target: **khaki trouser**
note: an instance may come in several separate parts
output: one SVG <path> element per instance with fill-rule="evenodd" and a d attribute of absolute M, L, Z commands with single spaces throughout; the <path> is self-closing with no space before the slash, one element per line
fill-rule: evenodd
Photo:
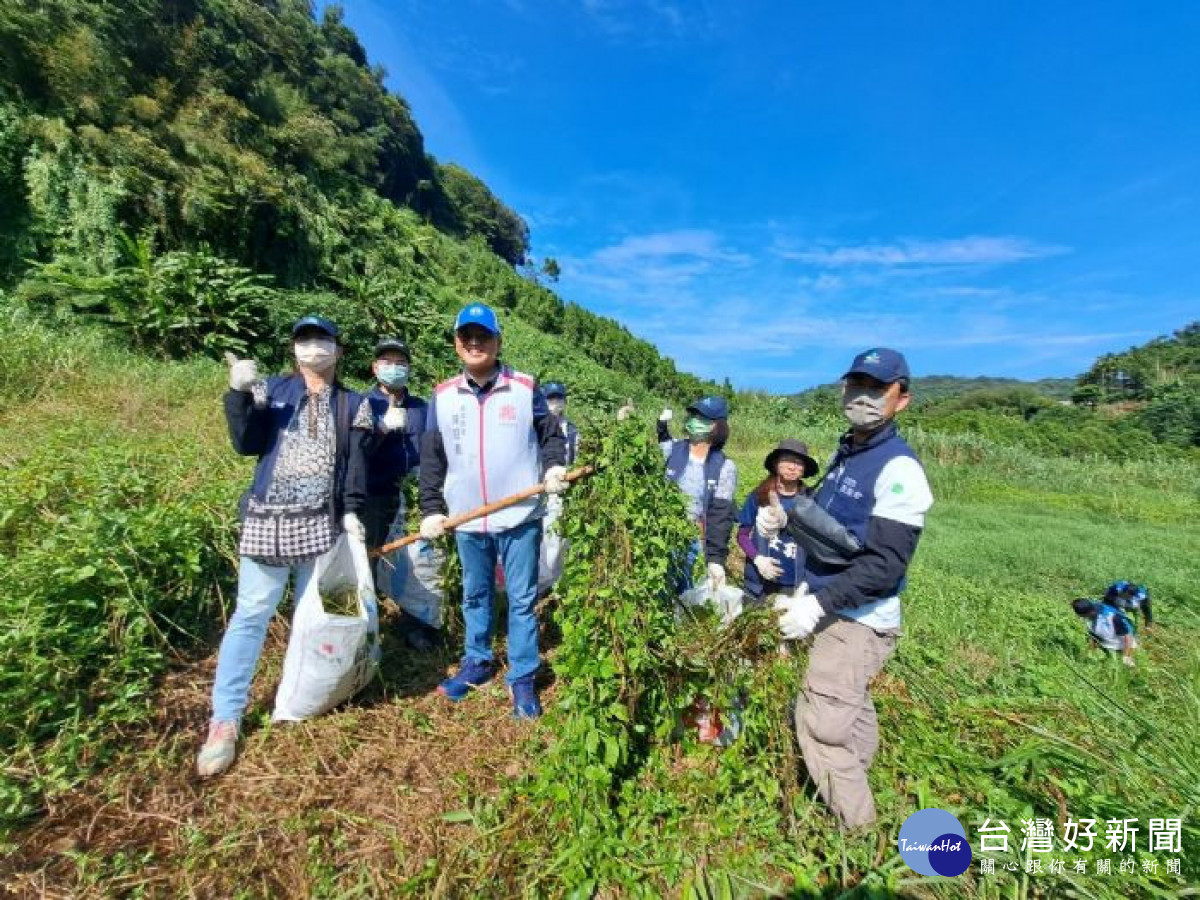
<path fill-rule="evenodd" d="M 796 699 L 795 722 L 801 752 L 810 775 L 824 801 L 847 829 L 872 823 L 877 815 L 866 775 L 878 747 L 878 719 L 869 692 L 869 684 L 895 650 L 897 635 L 881 634 L 862 624 L 835 615 L 824 627 L 817 630 L 811 651 L 803 691 Z"/>

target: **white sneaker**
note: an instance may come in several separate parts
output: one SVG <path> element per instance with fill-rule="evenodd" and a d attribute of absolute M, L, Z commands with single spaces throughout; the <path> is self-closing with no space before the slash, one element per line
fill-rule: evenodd
<path fill-rule="evenodd" d="M 211 722 L 207 738 L 197 757 L 196 764 L 198 776 L 209 777 L 223 774 L 232 764 L 235 758 L 239 724 L 235 721 Z"/>

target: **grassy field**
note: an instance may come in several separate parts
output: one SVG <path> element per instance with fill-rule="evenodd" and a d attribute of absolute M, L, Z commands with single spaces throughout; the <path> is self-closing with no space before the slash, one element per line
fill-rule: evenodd
<path fill-rule="evenodd" d="M 517 727 L 499 685 L 453 707 L 430 693 L 456 655 L 412 656 L 387 637 L 382 678 L 346 708 L 303 726 L 271 726 L 267 714 L 286 639 L 285 621 L 276 621 L 255 688 L 242 758 L 226 779 L 206 785 L 191 776 L 231 577 L 232 505 L 250 470 L 228 450 L 219 411 L 222 371 L 211 363 L 161 364 L 121 353 L 92 335 L 69 341 L 38 329 L 12 327 L 24 349 L 0 355 L 0 535 L 16 552 L 3 554 L 0 653 L 0 888 L 16 896 L 623 896 L 906 895 L 948 897 L 1179 896 L 1200 878 L 1200 741 L 1195 724 L 1200 717 L 1200 470 L 1193 464 L 1051 460 L 968 436 L 910 435 L 926 463 L 937 499 L 905 595 L 905 636 L 876 686 L 883 742 L 871 776 L 882 818 L 874 832 L 844 838 L 803 783 L 787 734 L 787 709 L 804 661 L 760 652 L 738 676 L 750 696 L 744 738 L 722 753 L 678 734 L 642 735 L 637 754 L 614 766 L 605 809 L 582 810 L 578 798 L 554 799 L 540 775 L 570 759 L 574 713 L 555 702 L 612 680 L 603 672 L 571 684 L 561 662 L 592 642 L 599 658 L 615 633 L 577 634 L 578 613 L 569 600 L 550 610 L 547 640 L 560 671 L 545 686 L 551 714 L 534 727 Z M 955 811 L 973 839 L 986 818 L 1009 824 L 1011 853 L 996 856 L 996 872 L 943 881 L 921 878 L 904 866 L 895 849 L 899 826 L 911 812 L 929 805 Z M 1157 622 L 1132 671 L 1090 651 L 1067 602 L 1123 576 L 1151 585 Z M 1065 874 L 1026 874 L 1021 819 L 1097 818 L 1101 840 L 1083 875 L 1072 872 L 1073 853 L 1045 854 L 1068 860 Z M 735 420 L 731 449 L 748 492 L 776 438 L 796 432 L 825 460 L 837 436 L 829 422 L 775 423 Z M 1147 853 L 1150 818 L 1183 818 L 1182 854 Z M 1141 824 L 1136 855 L 1104 851 L 1104 820 L 1132 818 Z M 575 512 L 597 527 L 653 528 L 621 520 L 600 492 Z M 581 768 L 596 751 L 584 736 L 578 749 Z M 641 416 L 652 419 L 653 398 L 638 396 Z M 629 590 L 655 603 L 653 584 Z M 1167 874 L 1171 856 L 1182 858 L 1181 875 Z M 1137 860 L 1137 873 L 1118 871 L 1126 857 Z M 1094 874 L 1111 857 L 1113 875 Z"/>

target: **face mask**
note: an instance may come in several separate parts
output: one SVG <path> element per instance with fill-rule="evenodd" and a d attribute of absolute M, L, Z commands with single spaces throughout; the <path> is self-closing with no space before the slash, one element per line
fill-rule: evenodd
<path fill-rule="evenodd" d="M 684 429 L 690 440 L 694 443 L 702 442 L 710 436 L 715 427 L 715 422 L 700 416 L 692 415 L 685 422 Z"/>
<path fill-rule="evenodd" d="M 551 399 L 548 399 L 547 402 L 550 412 L 556 415 L 562 415 L 565 410 L 566 404 L 565 400 L 558 398 Z"/>
<path fill-rule="evenodd" d="M 874 388 L 847 385 L 843 388 L 842 401 L 843 412 L 846 418 L 854 429 L 868 431 L 877 427 L 885 421 L 885 409 L 888 387 Z"/>
<path fill-rule="evenodd" d="M 294 349 L 296 361 L 302 367 L 314 372 L 323 374 L 333 368 L 337 360 L 337 350 L 336 343 L 329 339 L 315 338 L 296 342 Z"/>
<path fill-rule="evenodd" d="M 409 375 L 409 367 L 402 364 L 390 364 L 378 364 L 376 373 L 378 380 L 387 387 L 394 388 L 401 388 L 406 385 Z"/>

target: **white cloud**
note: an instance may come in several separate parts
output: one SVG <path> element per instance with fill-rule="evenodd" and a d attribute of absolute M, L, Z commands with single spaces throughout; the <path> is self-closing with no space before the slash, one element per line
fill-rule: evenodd
<path fill-rule="evenodd" d="M 888 244 L 866 244 L 835 246 L 816 246 L 797 249 L 778 248 L 776 252 L 784 258 L 822 267 L 872 266 L 877 267 L 971 265 L 988 265 L 1043 258 L 1069 252 L 1068 248 L 1039 244 L 1021 238 L 972 236 L 963 238 L 944 240 L 904 240 Z"/>
<path fill-rule="evenodd" d="M 592 260 L 604 266 L 616 267 L 646 263 L 653 260 L 688 259 L 710 263 L 718 262 L 736 265 L 743 265 L 749 262 L 749 256 L 722 248 L 720 237 L 713 231 L 697 229 L 654 233 L 626 238 L 618 244 L 600 249 L 592 256 Z"/>

